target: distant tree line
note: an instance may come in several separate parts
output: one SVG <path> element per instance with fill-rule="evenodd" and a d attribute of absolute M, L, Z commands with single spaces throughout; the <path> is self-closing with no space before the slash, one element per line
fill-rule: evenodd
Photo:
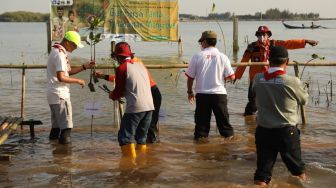
<path fill-rule="evenodd" d="M 275 8 L 273 9 L 269 9 L 264 13 L 258 12 L 253 15 L 247 14 L 249 15 L 234 15 L 237 17 L 242 20 L 258 20 L 262 19 L 269 20 L 275 20 L 284 19 L 291 20 L 314 19 L 319 19 L 319 13 L 292 13 L 287 10 L 280 11 L 279 9 Z M 48 22 L 50 15 L 49 13 L 38 13 L 23 11 L 18 11 L 14 12 L 7 12 L 0 15 L 0 22 Z M 203 20 L 203 19 L 207 20 L 211 19 L 212 20 L 231 20 L 234 14 L 228 12 L 223 13 L 211 13 L 207 16 L 199 16 L 187 14 L 179 14 L 180 19 L 195 20 Z"/>
<path fill-rule="evenodd" d="M 0 15 L 0 22 L 47 22 L 50 18 L 49 19 L 50 15 L 49 13 L 42 14 L 44 13 L 38 13 L 23 11 L 17 11 L 13 12 L 7 12 Z"/>
<path fill-rule="evenodd" d="M 221 13 L 211 13 L 207 16 L 204 17 L 186 14 L 180 14 L 180 18 L 182 19 L 186 19 L 195 20 L 202 19 L 221 20 L 231 20 L 233 16 L 235 16 L 240 19 L 243 20 L 258 20 L 262 19 L 269 20 L 277 20 L 281 19 L 294 20 L 315 19 L 319 19 L 319 14 L 317 13 L 292 13 L 288 10 L 285 10 L 281 11 L 277 8 L 273 8 L 275 9 L 268 9 L 265 13 L 259 12 L 257 12 L 253 15 L 248 14 L 246 15 L 235 15 L 229 12 Z"/>

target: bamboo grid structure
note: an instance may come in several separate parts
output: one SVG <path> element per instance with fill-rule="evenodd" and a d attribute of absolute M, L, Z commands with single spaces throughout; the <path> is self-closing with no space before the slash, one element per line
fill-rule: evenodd
<path fill-rule="evenodd" d="M 26 64 L 14 64 L 0 65 L 0 69 L 22 69 L 22 80 L 21 103 L 21 117 L 0 117 L 1 122 L 0 139 L 0 145 L 6 141 L 11 133 L 15 131 L 18 125 L 24 120 L 25 112 L 25 102 L 26 88 L 25 84 L 26 76 L 26 69 L 46 69 L 46 65 Z M 314 62 L 306 63 L 290 62 L 287 66 L 294 66 L 294 71 L 296 76 L 299 77 L 299 66 L 336 66 L 336 62 L 325 62 Z M 166 69 L 187 68 L 188 64 L 167 64 L 165 65 L 144 65 L 149 69 Z M 255 66 L 266 65 L 268 64 L 257 62 L 251 62 L 247 63 L 232 63 L 232 67 L 243 66 Z M 122 115 L 119 113 L 123 111 L 122 110 L 118 101 L 114 104 L 115 108 L 115 113 L 119 115 L 117 115 L 118 122 Z M 112 65 L 100 65 L 96 66 L 96 69 L 109 69 L 113 70 L 117 67 L 111 64 Z M 304 110 L 303 106 L 300 106 L 302 124 L 306 124 L 305 110 Z M 72 67 L 79 67 L 82 65 L 72 65 Z M 22 124 L 21 127 L 22 130 Z"/>

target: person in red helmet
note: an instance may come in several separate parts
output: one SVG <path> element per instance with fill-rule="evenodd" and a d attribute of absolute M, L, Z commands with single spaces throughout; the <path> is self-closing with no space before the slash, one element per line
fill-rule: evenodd
<path fill-rule="evenodd" d="M 153 78 L 150 74 L 148 70 L 147 71 L 150 82 L 151 90 L 153 101 L 154 107 L 155 109 L 152 114 L 152 118 L 149 129 L 148 128 L 147 139 L 146 143 L 156 143 L 160 142 L 159 137 L 159 130 L 158 125 L 159 117 L 159 113 L 161 105 L 162 98 L 161 93 L 156 83 Z M 109 74 L 105 74 L 99 71 L 96 71 L 95 74 L 96 77 L 101 79 L 105 79 L 107 81 L 114 82 L 115 80 L 115 75 Z M 140 58 L 131 56 L 131 58 L 134 62 L 143 64 L 142 60 Z M 118 45 L 128 44 L 125 42 L 119 42 Z M 112 58 L 115 58 L 115 54 L 114 51 L 111 55 Z M 118 47 L 117 45 L 116 48 Z"/>
<path fill-rule="evenodd" d="M 124 42 L 121 44 L 117 44 L 113 58 L 118 61 L 119 65 L 116 69 L 115 82 L 115 89 L 109 93 L 109 98 L 116 101 L 122 97 L 126 97 L 126 107 L 125 112 L 122 118 L 118 135 L 118 141 L 122 151 L 123 156 L 130 157 L 134 160 L 136 156 L 134 143 L 132 143 L 134 137 L 136 144 L 137 150 L 143 153 L 146 149 L 146 143 L 147 133 L 150 126 L 154 106 L 151 91 L 150 81 L 147 70 L 143 64 L 135 62 L 132 58 L 135 55 L 131 51 L 129 43 Z"/>
<path fill-rule="evenodd" d="M 270 39 L 272 33 L 270 29 L 266 26 L 259 26 L 255 34 L 258 40 L 249 44 L 243 55 L 243 57 L 241 61 L 242 63 L 251 61 L 252 62 L 263 62 L 267 63 L 269 56 L 269 51 L 270 47 L 275 46 L 282 46 L 288 49 L 297 49 L 304 48 L 306 44 L 308 44 L 315 47 L 318 43 L 318 41 L 312 40 L 302 39 L 282 40 L 278 40 Z M 244 116 L 256 114 L 257 109 L 255 101 L 255 96 L 252 94 L 251 89 L 253 83 L 253 79 L 255 74 L 267 71 L 268 65 L 264 66 L 251 66 L 249 69 L 249 81 L 248 98 L 248 102 L 245 108 Z M 235 72 L 236 79 L 241 79 L 247 66 L 238 66 Z"/>

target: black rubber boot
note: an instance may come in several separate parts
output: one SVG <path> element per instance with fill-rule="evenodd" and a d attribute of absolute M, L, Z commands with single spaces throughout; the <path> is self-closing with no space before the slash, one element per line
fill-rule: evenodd
<path fill-rule="evenodd" d="M 63 129 L 61 132 L 59 139 L 59 143 L 62 144 L 70 144 L 71 142 L 71 128 L 66 128 L 68 129 Z"/>
<path fill-rule="evenodd" d="M 158 135 L 158 132 L 156 126 L 153 128 L 154 127 L 150 127 L 147 134 L 147 138 L 146 143 L 152 144 L 153 143 L 159 143 L 160 141 L 157 135 Z"/>
<path fill-rule="evenodd" d="M 59 139 L 60 132 L 60 128 L 52 128 L 50 132 L 49 138 L 50 140 L 54 140 Z"/>

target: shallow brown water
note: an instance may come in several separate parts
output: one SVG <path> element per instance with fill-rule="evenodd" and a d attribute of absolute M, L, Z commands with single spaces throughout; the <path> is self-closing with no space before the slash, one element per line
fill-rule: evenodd
<path fill-rule="evenodd" d="M 13 155 L 10 162 L 0 161 L 0 187 L 193 187 L 253 187 L 253 176 L 256 166 L 256 158 L 254 141 L 255 117 L 243 117 L 242 113 L 247 101 L 247 75 L 235 85 L 228 84 L 228 104 L 231 122 L 235 131 L 235 138 L 231 141 L 224 141 L 217 133 L 213 119 L 209 143 L 197 144 L 193 142 L 193 115 L 195 106 L 188 104 L 186 93 L 186 81 L 183 70 L 171 70 L 150 70 L 160 89 L 163 96 L 162 115 L 160 122 L 160 135 L 161 143 L 150 145 L 146 155 L 139 155 L 134 165 L 125 165 L 117 141 L 117 131 L 114 124 L 112 103 L 104 92 L 97 89 L 97 93 L 90 93 L 87 87 L 82 89 L 75 85 L 71 86 L 75 128 L 72 135 L 72 143 L 69 147 L 61 146 L 47 139 L 50 125 L 50 114 L 45 94 L 46 80 L 46 70 L 27 70 L 27 84 L 26 119 L 37 119 L 43 121 L 43 125 L 36 127 L 36 140 L 31 141 L 26 127 L 0 147 L 0 153 Z M 291 177 L 280 158 L 277 162 L 273 171 L 273 178 L 269 187 L 286 188 L 308 187 L 335 188 L 336 168 L 336 113 L 335 93 L 328 107 L 324 90 L 330 78 L 336 78 L 334 67 L 307 67 L 303 79 L 313 79 L 314 86 L 310 103 L 306 108 L 307 124 L 301 126 L 302 152 L 309 178 L 308 182 L 301 182 Z M 46 58 L 44 52 L 45 44 L 39 40 L 44 39 L 44 25 L 10 24 L 0 28 L 0 33 L 9 28 L 0 38 L 0 53 L 3 57 L 1 63 L 20 62 L 43 64 Z M 176 57 L 173 44 L 164 44 L 156 46 L 151 43 L 133 43 L 135 51 L 148 64 L 176 63 L 189 60 L 192 53 L 198 51 L 197 40 L 204 27 L 217 29 L 216 23 L 183 23 L 181 29 L 185 42 L 185 53 L 183 58 Z M 0 72 L 0 115 L 20 116 L 21 79 L 19 70 L 2 70 Z M 336 59 L 335 50 L 331 36 L 335 37 L 332 30 L 299 32 L 300 34 L 280 28 L 275 22 L 268 22 L 269 27 L 273 28 L 275 37 L 283 36 L 294 38 L 300 36 L 318 39 L 322 45 L 315 50 L 331 59 Z M 93 134 L 91 138 L 90 129 L 91 117 L 87 117 L 84 112 L 84 104 L 92 101 L 101 103 L 102 114 L 93 119 Z M 20 46 L 7 40 L 15 35 L 17 41 L 25 41 L 21 35 L 14 33 L 25 29 L 29 38 L 35 39 Z M 294 58 L 305 60 L 315 49 L 308 48 L 290 53 Z M 249 22 L 242 24 L 242 31 L 253 35 L 254 28 L 261 23 Z M 97 47 L 100 57 L 108 57 L 109 45 Z M 75 55 L 74 63 L 81 63 L 87 60 L 76 56 L 89 57 L 87 51 Z M 88 81 L 89 71 L 76 75 Z M 27 55 L 23 60 L 19 58 L 22 50 Z M 318 95 L 317 80 L 322 92 Z M 107 84 L 103 80 L 97 85 Z M 290 66 L 288 73 L 293 74 Z M 153 55 L 152 52 L 165 55 Z M 106 61 L 99 59 L 99 64 Z M 229 28 L 231 24 L 224 23 Z"/>

